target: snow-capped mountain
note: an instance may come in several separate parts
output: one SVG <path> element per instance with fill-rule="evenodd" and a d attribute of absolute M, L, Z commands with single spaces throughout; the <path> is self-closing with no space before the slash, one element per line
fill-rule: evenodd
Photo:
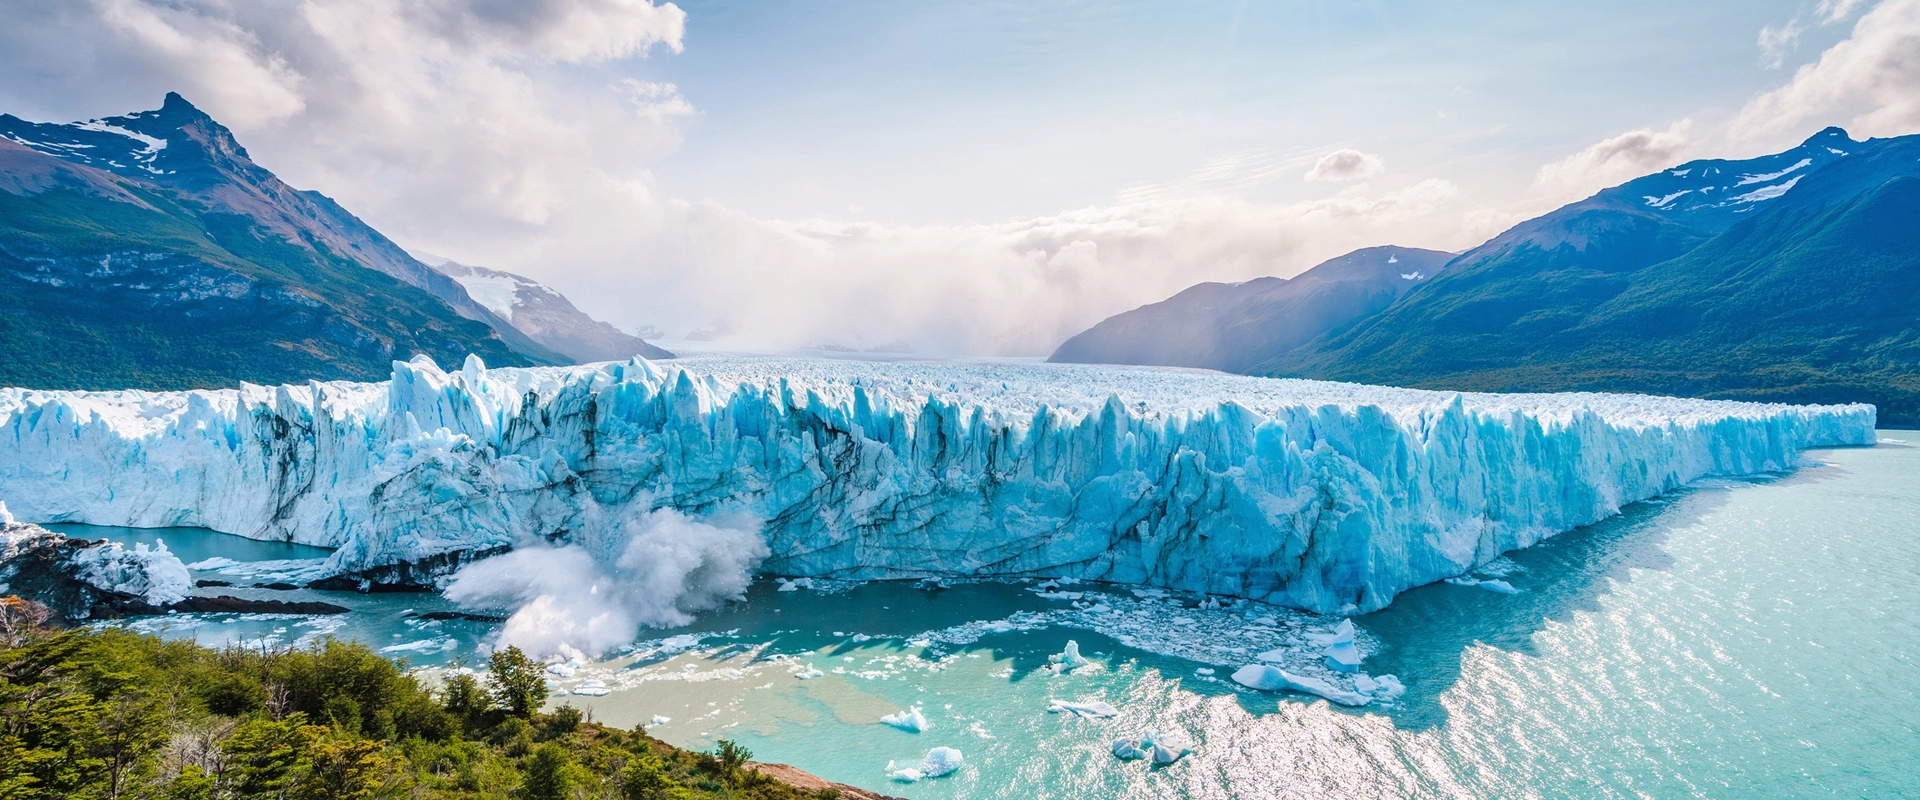
<path fill-rule="evenodd" d="M 472 351 L 502 365 L 567 362 L 471 298 L 457 281 L 427 267 L 323 194 L 294 189 L 254 162 L 226 128 L 171 92 L 157 110 L 68 124 L 38 123 L 0 114 L 0 308 L 0 329 L 12 342 L 0 359 L 0 382 L 47 386 L 199 386 L 261 381 L 380 376 L 393 358 L 424 352 L 451 359 Z"/>
<path fill-rule="evenodd" d="M 422 253 L 416 255 L 424 263 L 458 281 L 475 300 L 541 344 L 580 363 L 625 360 L 637 355 L 651 359 L 673 358 L 672 353 L 595 319 L 580 311 L 561 293 L 532 279 L 510 272 L 468 265 L 444 258 Z"/>
<path fill-rule="evenodd" d="M 1769 202 L 1783 197 L 1807 176 L 1836 161 L 1861 151 L 1870 145 L 1853 140 L 1839 127 L 1828 127 L 1788 151 L 1744 160 L 1702 159 L 1657 172 L 1598 193 L 1592 201 L 1640 206 L 1697 229 L 1721 230 L 1768 206 Z"/>
<path fill-rule="evenodd" d="M 1349 331 L 1277 358 L 1256 372 L 1452 389 L 1647 391 L 1698 396 L 1803 401 L 1866 399 L 1880 405 L 1883 422 L 1920 420 L 1920 312 L 1920 147 L 1920 135 L 1857 142 L 1830 127 L 1788 151 L 1746 160 L 1698 160 L 1634 180 L 1520 224 L 1457 258 L 1440 275 Z"/>

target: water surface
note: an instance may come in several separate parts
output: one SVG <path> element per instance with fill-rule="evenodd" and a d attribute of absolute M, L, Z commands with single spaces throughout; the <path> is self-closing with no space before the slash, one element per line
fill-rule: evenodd
<path fill-rule="evenodd" d="M 1221 679 L 1265 640 L 1238 638 L 1264 608 L 1194 609 L 1194 597 L 1139 598 L 1119 587 L 1072 586 L 1083 608 L 1107 598 L 1126 614 L 1094 615 L 1020 585 L 984 584 L 935 589 L 892 582 L 827 592 L 756 585 L 745 602 L 649 640 L 608 662 L 554 670 L 560 692 L 601 680 L 609 695 L 559 697 L 615 724 L 644 724 L 670 742 L 702 749 L 721 737 L 742 741 L 759 757 L 908 798 L 1279 797 L 1803 798 L 1920 796 L 1920 448 L 1886 442 L 1877 447 L 1813 452 L 1818 465 L 1781 478 L 1699 485 L 1510 556 L 1512 595 L 1443 583 L 1406 592 L 1388 609 L 1355 619 L 1365 633 L 1367 673 L 1399 675 L 1409 692 L 1388 708 L 1341 709 L 1316 698 L 1247 691 Z M 487 624 L 422 622 L 407 612 L 445 606 L 434 596 L 287 592 L 355 607 L 346 620 L 255 619 L 233 615 L 186 615 L 136 624 L 202 640 L 267 635 L 289 642 L 327 626 L 423 664 L 477 663 Z M 1193 755 L 1167 768 L 1117 761 L 1110 740 L 1150 729 L 1177 730 L 1196 742 Z M 962 749 L 967 765 L 953 775 L 909 785 L 887 782 L 887 762 L 909 763 L 941 744 Z M 155 531 L 190 562 L 254 546 L 206 532 Z M 1107 720 L 1046 713 L 1049 699 L 1108 701 L 1122 712 Z M 1098 667 L 1054 676 L 1046 658 L 1075 639 Z M 933 725 L 918 735 L 879 724 L 881 715 L 919 705 Z M 1279 614 L 1280 629 L 1326 622 Z M 1882 432 L 1885 437 L 1920 443 L 1920 432 Z M 260 559 L 312 556 L 248 550 Z"/>

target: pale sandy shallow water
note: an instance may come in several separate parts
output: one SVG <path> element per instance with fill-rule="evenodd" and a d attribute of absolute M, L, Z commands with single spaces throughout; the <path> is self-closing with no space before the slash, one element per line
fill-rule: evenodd
<path fill-rule="evenodd" d="M 1114 587 L 1061 587 L 1114 594 L 1128 624 L 1110 624 L 1018 585 L 963 585 L 932 592 L 909 584 L 873 584 L 836 592 L 781 592 L 759 583 L 745 602 L 645 642 L 638 651 L 555 680 L 563 690 L 597 678 L 616 688 L 607 696 L 562 698 L 614 724 L 644 724 L 668 741 L 697 748 L 736 738 L 765 760 L 789 762 L 826 777 L 911 798 L 1268 797 L 1920 797 L 1920 447 L 1887 442 L 1877 447 L 1813 452 L 1818 465 L 1779 479 L 1698 486 L 1511 556 L 1514 596 L 1447 584 L 1412 590 L 1384 611 L 1360 617 L 1369 673 L 1401 676 L 1409 692 L 1390 708 L 1340 709 L 1315 698 L 1244 691 L 1221 679 L 1269 640 L 1236 638 L 1253 610 L 1191 610 L 1192 598 L 1140 599 Z M 461 622 L 425 624 L 405 613 L 446 607 L 436 596 L 249 591 L 263 596 L 324 599 L 356 608 L 342 619 L 271 619 L 196 615 L 138 622 L 137 627 L 212 642 L 270 636 L 283 643 L 327 633 L 358 638 L 420 664 L 472 663 L 491 625 Z M 241 562 L 323 555 L 199 531 L 111 532 L 116 538 L 162 536 L 190 562 L 221 554 Z M 1177 729 L 1195 740 L 1194 755 L 1160 770 L 1112 758 L 1109 741 L 1150 728 Z M 886 762 L 915 763 L 930 746 L 960 747 L 967 764 L 954 775 L 910 785 L 887 782 Z M 1106 700 L 1122 712 L 1109 720 L 1046 714 L 1048 700 Z M 1072 638 L 1100 667 L 1057 677 L 1042 668 Z M 878 724 L 879 717 L 910 705 L 919 705 L 933 725 L 917 735 Z M 1280 615 L 1281 630 L 1325 621 Z M 1920 432 L 1883 432 L 1881 436 L 1920 444 Z M 805 681 L 792 674 L 810 664 L 823 676 Z"/>

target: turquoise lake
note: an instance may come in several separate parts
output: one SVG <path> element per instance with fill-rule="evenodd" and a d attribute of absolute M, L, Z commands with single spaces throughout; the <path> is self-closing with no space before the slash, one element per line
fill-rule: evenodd
<path fill-rule="evenodd" d="M 1272 630 L 1322 628 L 1331 622 L 1259 607 L 1194 608 L 1201 597 L 1138 596 L 1124 587 L 1075 585 L 1043 597 L 1032 584 L 872 584 L 786 591 L 762 581 L 739 603 L 680 629 L 659 631 L 615 659 L 553 669 L 556 697 L 613 724 L 640 725 L 678 745 L 705 749 L 721 737 L 745 743 L 759 760 L 787 762 L 828 778 L 908 798 L 1289 797 L 1870 798 L 1920 796 L 1920 432 L 1886 431 L 1877 447 L 1812 451 L 1808 468 L 1774 479 L 1702 483 L 1511 555 L 1504 574 L 1516 595 L 1442 583 L 1405 592 L 1386 610 L 1358 617 L 1370 675 L 1398 675 L 1408 692 L 1388 707 L 1340 708 L 1312 696 L 1246 691 L 1224 679 Z M 331 601 L 354 609 L 337 617 L 181 615 L 123 623 L 140 630 L 201 640 L 296 643 L 327 635 L 354 637 L 429 669 L 478 664 L 490 623 L 422 620 L 417 613 L 450 608 L 436 596 L 208 588 L 202 592 Z M 242 583 L 296 572 L 326 551 L 189 530 L 148 531 L 54 525 L 73 535 L 165 542 L 188 563 L 223 557 L 196 576 Z M 1192 741 L 1192 754 L 1166 768 L 1115 759 L 1110 742 L 1148 730 L 1173 731 Z M 909 784 L 889 781 L 888 764 L 911 766 L 936 745 L 960 748 L 966 761 L 956 773 Z M 1106 701 L 1120 712 L 1106 719 L 1047 712 L 1049 700 Z M 1096 665 L 1056 676 L 1048 663 L 1072 639 Z M 919 706 L 931 726 L 917 734 L 880 724 L 880 716 Z"/>

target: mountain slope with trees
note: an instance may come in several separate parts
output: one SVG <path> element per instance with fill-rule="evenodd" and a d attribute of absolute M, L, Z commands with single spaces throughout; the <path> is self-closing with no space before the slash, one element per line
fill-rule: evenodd
<path fill-rule="evenodd" d="M 0 333 L 10 344 L 0 355 L 0 384 L 45 388 L 222 388 L 243 380 L 263 383 L 385 378 L 392 362 L 424 352 L 442 363 L 459 363 L 469 352 L 502 366 L 568 362 L 475 302 L 455 280 L 432 270 L 320 194 L 292 189 L 252 161 L 227 130 L 173 93 L 159 110 L 69 125 L 39 124 L 0 114 Z"/>

